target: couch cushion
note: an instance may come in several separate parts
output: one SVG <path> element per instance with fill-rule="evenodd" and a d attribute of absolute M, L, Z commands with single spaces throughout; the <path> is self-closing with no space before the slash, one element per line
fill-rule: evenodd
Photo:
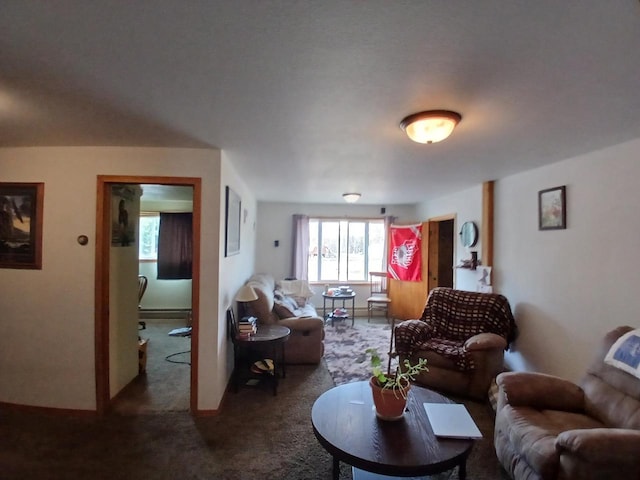
<path fill-rule="evenodd" d="M 296 316 L 295 311 L 291 309 L 289 304 L 286 302 L 278 300 L 274 300 L 274 310 L 280 319 L 289 318 Z"/>
<path fill-rule="evenodd" d="M 311 304 L 310 303 L 306 303 L 306 304 L 297 310 L 296 311 L 297 315 L 301 317 L 316 317 L 318 316 L 316 308 Z"/>
<path fill-rule="evenodd" d="M 559 453 L 556 449 L 555 444 L 557 435 L 563 431 L 580 428 L 595 428 L 602 427 L 602 424 L 582 414 L 549 410 L 541 411 L 526 407 L 514 407 L 507 405 L 500 412 L 501 429 L 505 429 L 508 433 L 508 437 L 512 447 L 542 478 L 555 478 L 558 469 Z"/>
<path fill-rule="evenodd" d="M 419 344 L 419 349 L 425 351 L 430 351 L 447 358 L 451 360 L 455 366 L 455 369 L 463 371 L 475 369 L 475 365 L 472 357 L 464 347 L 464 343 L 442 338 L 433 338 Z"/>

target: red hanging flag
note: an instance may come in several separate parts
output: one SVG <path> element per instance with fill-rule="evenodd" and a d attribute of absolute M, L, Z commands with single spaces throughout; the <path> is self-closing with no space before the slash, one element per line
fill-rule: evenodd
<path fill-rule="evenodd" d="M 421 252 L 422 224 L 398 226 L 391 225 L 390 230 L 390 246 L 388 272 L 388 277 L 403 281 L 421 281 Z"/>

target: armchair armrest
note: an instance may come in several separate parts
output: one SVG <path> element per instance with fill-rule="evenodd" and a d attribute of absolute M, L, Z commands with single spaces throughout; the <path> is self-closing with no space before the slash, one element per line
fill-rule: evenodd
<path fill-rule="evenodd" d="M 640 467 L 640 457 L 638 453 L 640 449 L 640 431 L 628 429 L 612 428 L 596 428 L 592 429 L 581 429 L 569 430 L 561 433 L 557 436 L 555 444 L 557 450 L 562 454 L 569 454 L 574 455 L 582 461 L 595 464 L 614 463 L 620 466 L 620 472 L 625 471 L 624 465 L 634 465 L 636 469 Z"/>
<path fill-rule="evenodd" d="M 500 392 L 500 396 L 504 399 L 504 403 L 513 406 L 525 406 L 540 409 L 549 409 L 567 411 L 582 411 L 584 407 L 584 392 L 579 386 L 567 380 L 547 374 L 528 372 L 507 372 L 499 374 L 496 380 Z"/>
<path fill-rule="evenodd" d="M 394 330 L 396 352 L 401 355 L 411 355 L 414 348 L 414 346 L 427 340 L 431 337 L 432 327 L 426 322 L 422 320 L 405 320 L 398 324 Z"/>
<path fill-rule="evenodd" d="M 297 331 L 311 331 L 320 330 L 324 328 L 324 322 L 321 318 L 314 316 L 307 317 L 293 317 L 282 319 L 278 321 L 278 325 L 289 327 L 292 332 Z"/>
<path fill-rule="evenodd" d="M 466 340 L 464 347 L 466 351 L 473 351 L 493 349 L 497 348 L 504 350 L 507 346 L 506 339 L 497 334 L 489 333 L 481 333 L 473 336 Z"/>

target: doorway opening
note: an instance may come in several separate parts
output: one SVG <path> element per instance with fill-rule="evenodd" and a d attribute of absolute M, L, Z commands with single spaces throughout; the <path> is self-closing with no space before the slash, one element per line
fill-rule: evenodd
<path fill-rule="evenodd" d="M 428 291 L 439 286 L 454 288 L 454 280 L 455 236 L 454 231 L 455 215 L 451 215 L 429 220 L 429 243 L 428 260 L 429 270 Z"/>
<path fill-rule="evenodd" d="M 184 378 L 179 379 L 181 387 L 187 389 L 186 407 L 193 412 L 197 411 L 198 333 L 198 297 L 199 287 L 201 179 L 178 177 L 141 177 L 99 176 L 96 235 L 96 405 L 97 413 L 103 414 L 112 409 L 121 396 L 131 399 L 129 390 L 144 392 L 145 383 L 148 379 L 144 373 L 138 374 L 143 353 L 139 348 L 139 339 L 147 338 L 145 362 L 152 356 L 153 340 L 149 340 L 150 335 L 159 331 L 149 318 L 143 331 L 138 323 L 139 298 L 137 289 L 138 275 L 146 275 L 149 281 L 144 297 L 151 301 L 154 295 L 162 295 L 162 291 L 153 293 L 151 277 L 155 283 L 157 275 L 139 261 L 137 246 L 142 235 L 138 228 L 135 242 L 127 249 L 113 243 L 116 222 L 114 218 L 112 191 L 112 186 L 122 186 L 140 190 L 140 185 L 149 185 L 148 190 L 189 192 L 192 215 L 192 279 L 187 283 L 186 299 L 169 316 L 159 309 L 159 316 L 168 316 L 161 321 L 170 323 L 160 326 L 160 331 L 165 330 L 167 338 L 156 337 L 156 355 L 163 346 L 180 355 L 172 355 L 173 362 L 182 364 Z M 175 328 L 181 328 L 190 326 L 190 335 L 167 335 Z M 133 208 L 136 219 L 140 210 L 149 208 L 140 204 Z M 134 284 L 135 293 L 129 294 L 129 284 Z M 122 312 L 135 317 L 123 320 Z M 135 303 L 133 314 L 130 305 L 132 296 Z M 176 405 L 166 405 L 167 410 L 176 409 Z M 166 388 L 170 390 L 172 386 L 170 381 Z M 135 366 L 131 366 L 131 359 L 135 360 Z M 130 411 L 136 413 L 135 405 Z"/>

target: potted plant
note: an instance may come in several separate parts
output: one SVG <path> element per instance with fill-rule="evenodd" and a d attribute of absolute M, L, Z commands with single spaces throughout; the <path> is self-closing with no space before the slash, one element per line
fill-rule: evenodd
<path fill-rule="evenodd" d="M 370 348 L 365 351 L 370 355 L 370 359 L 372 368 L 372 376 L 369 381 L 372 390 L 373 400 L 376 411 L 376 415 L 383 420 L 398 420 L 402 418 L 406 405 L 408 393 L 411 386 L 411 382 L 417 374 L 423 371 L 428 371 L 427 363 L 426 359 L 420 359 L 418 363 L 414 365 L 410 364 L 409 360 L 405 360 L 403 368 L 397 367 L 395 373 L 391 374 L 389 370 L 385 373 L 382 368 L 382 361 L 378 352 L 375 348 Z"/>

